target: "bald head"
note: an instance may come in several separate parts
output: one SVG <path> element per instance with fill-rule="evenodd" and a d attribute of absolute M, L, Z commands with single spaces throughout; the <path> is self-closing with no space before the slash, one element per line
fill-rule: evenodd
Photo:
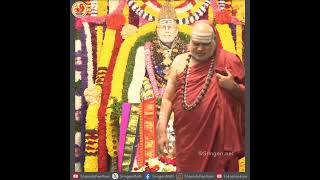
<path fill-rule="evenodd" d="M 216 43 L 215 32 L 209 21 L 201 20 L 195 23 L 192 28 L 192 31 L 190 44 L 191 56 L 192 56 L 194 60 L 200 61 L 204 61 L 210 59 L 213 55 L 216 49 Z"/>
<path fill-rule="evenodd" d="M 215 34 L 213 29 L 208 20 L 200 20 L 195 23 L 192 28 L 192 36 L 191 38 L 197 41 L 205 43 L 209 43 L 215 40 Z"/>

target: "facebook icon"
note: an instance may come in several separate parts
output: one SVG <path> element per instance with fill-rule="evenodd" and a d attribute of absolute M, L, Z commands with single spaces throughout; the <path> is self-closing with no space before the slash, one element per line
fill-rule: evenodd
<path fill-rule="evenodd" d="M 151 174 L 149 173 L 145 173 L 144 175 L 144 179 L 147 180 L 151 179 Z"/>

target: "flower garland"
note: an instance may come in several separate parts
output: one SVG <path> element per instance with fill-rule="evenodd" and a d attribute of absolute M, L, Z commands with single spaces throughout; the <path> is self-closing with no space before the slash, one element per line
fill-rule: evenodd
<path fill-rule="evenodd" d="M 108 3 L 109 7 L 109 14 L 113 13 L 117 8 L 117 7 L 119 4 L 119 0 L 113 0 L 109 1 L 109 5 Z"/>
<path fill-rule="evenodd" d="M 242 32 L 243 28 L 242 30 L 242 25 L 236 25 L 236 48 L 237 54 L 243 63 L 243 43 L 242 39 L 243 37 Z"/>
<path fill-rule="evenodd" d="M 130 20 L 129 14 L 130 14 L 129 10 L 130 10 L 127 4 L 126 2 L 123 10 L 123 16 L 124 14 L 126 24 L 131 24 L 129 18 Z"/>
<path fill-rule="evenodd" d="M 145 70 L 146 64 L 145 66 L 145 61 L 143 60 L 145 55 L 143 46 L 137 49 L 137 51 L 135 59 L 135 63 L 133 73 L 133 77 L 128 90 L 128 97 L 129 103 L 140 103 L 141 101 L 140 96 L 140 92 L 145 74 Z"/>
<path fill-rule="evenodd" d="M 123 55 L 124 57 L 122 58 L 127 58 L 128 60 L 127 61 L 128 63 L 126 67 L 125 72 L 123 83 L 123 86 L 121 87 L 118 85 L 113 86 L 113 87 L 117 87 L 119 86 L 119 91 L 122 87 L 122 98 L 123 102 L 127 102 L 128 100 L 128 89 L 131 82 L 132 81 L 133 69 L 135 66 L 135 60 L 138 47 L 140 47 L 144 45 L 146 41 L 151 41 L 156 38 L 154 37 L 156 36 L 154 32 L 150 32 L 145 35 L 144 36 L 140 36 L 136 41 L 133 47 L 125 43 L 131 43 L 135 41 L 129 42 L 125 40 L 121 48 L 125 47 L 128 48 L 132 47 L 131 50 L 121 51 L 120 56 Z M 190 37 L 191 36 L 187 35 L 191 33 L 191 29 L 189 25 L 179 25 L 179 31 L 178 35 L 181 40 L 185 43 L 187 43 L 190 41 Z M 150 28 L 150 31 L 155 27 L 145 25 L 144 27 Z M 144 31 L 142 27 L 137 31 Z M 131 37 L 136 38 L 137 34 Z M 129 55 L 127 54 L 125 53 L 129 53 Z M 150 22 L 148 25 L 151 24 Z M 156 24 L 155 22 L 154 25 Z"/>
<path fill-rule="evenodd" d="M 235 11 L 237 19 L 239 19 L 239 21 L 244 22 L 245 22 L 245 1 L 243 0 L 233 0 L 232 4 L 233 8 Z"/>
<path fill-rule="evenodd" d="M 120 126 L 119 128 L 121 113 L 121 102 L 120 102 L 115 98 L 111 97 L 113 98 L 113 103 L 110 108 L 112 109 L 112 111 L 110 116 L 110 120 L 109 122 L 107 118 L 107 144 L 110 143 L 110 146 L 108 147 L 107 145 L 107 147 L 110 153 L 110 149 L 109 147 L 112 147 L 112 151 L 114 152 L 114 155 L 111 160 L 112 162 L 112 171 L 117 172 L 118 172 L 118 144 L 119 132 Z M 111 130 L 111 134 L 108 135 L 108 130 Z M 108 125 L 110 121 L 110 128 Z M 108 142 L 109 139 L 112 142 Z M 110 137 L 111 135 L 111 139 Z"/>
<path fill-rule="evenodd" d="M 128 125 L 130 113 L 130 109 L 131 107 L 129 103 L 126 103 L 122 104 L 122 110 L 121 121 L 120 134 L 119 138 L 118 155 L 118 168 L 119 172 L 122 172 L 122 166 L 124 150 L 125 140 L 126 136 L 126 132 Z"/>
<path fill-rule="evenodd" d="M 151 42 L 147 42 L 144 47 L 145 59 L 146 64 L 146 68 L 148 73 L 149 78 L 151 82 L 152 88 L 153 86 L 153 91 L 156 97 L 159 97 L 160 95 L 159 90 L 157 84 L 157 83 L 153 70 L 153 66 L 151 61 L 152 53 L 152 44 Z"/>
<path fill-rule="evenodd" d="M 118 134 L 116 131 L 115 131 L 119 123 L 119 119 L 115 120 L 116 119 L 111 118 L 112 113 L 114 113 L 113 109 L 109 108 L 105 112 L 104 116 L 106 120 L 107 129 L 106 132 L 107 141 L 106 143 L 108 150 L 109 156 L 113 157 L 117 155 Z M 108 101 L 109 97 L 113 98 L 114 97 L 110 96 L 112 87 L 112 80 L 114 79 L 113 74 L 116 62 L 116 59 L 118 55 L 120 46 L 122 41 L 121 42 L 122 38 L 119 30 L 117 30 L 116 35 L 115 45 L 113 51 L 110 63 L 109 70 L 106 75 L 106 78 L 104 84 L 104 88 L 107 88 L 108 91 L 104 92 L 105 99 L 104 103 L 108 103 L 108 107 L 112 107 L 112 106 L 115 102 L 114 100 L 118 98 L 112 99 L 112 103 L 109 104 L 110 100 Z"/>
<path fill-rule="evenodd" d="M 99 56 L 100 56 L 98 63 L 98 70 L 96 79 L 96 83 L 101 85 L 103 84 L 106 71 L 104 68 L 108 67 L 110 62 L 111 54 L 112 56 L 112 51 L 114 47 L 115 37 L 116 31 L 112 29 L 107 29 L 104 37 L 101 51 Z"/>
<path fill-rule="evenodd" d="M 221 41 L 223 49 L 224 49 L 232 53 L 236 54 L 234 42 L 232 39 L 232 35 L 231 30 L 228 24 L 216 24 L 216 28 L 218 32 L 221 39 Z"/>
<path fill-rule="evenodd" d="M 86 47 L 86 43 L 84 43 L 86 39 L 85 29 L 81 29 L 81 45 L 82 53 L 81 58 L 82 62 L 81 67 L 81 94 L 83 94 L 84 88 L 85 90 L 88 86 L 88 74 L 87 70 L 88 66 L 87 65 L 88 59 L 87 55 L 88 55 Z M 85 130 L 86 118 L 86 114 L 87 104 L 82 102 L 81 107 L 80 125 L 81 139 L 82 141 L 80 149 L 81 149 L 80 154 L 80 163 L 82 168 L 83 168 L 84 162 L 85 144 L 84 139 L 85 141 Z M 81 101 L 85 103 L 85 99 L 83 95 L 81 97 Z"/>
<path fill-rule="evenodd" d="M 96 26 L 97 36 L 97 56 L 96 54 L 97 58 L 97 67 L 101 67 L 101 63 L 102 64 L 100 59 L 100 55 L 102 47 L 103 37 L 103 27 L 101 26 Z M 97 74 L 99 72 L 98 70 Z M 113 37 L 108 37 L 111 38 Z M 97 76 L 96 77 L 97 79 Z"/>
<path fill-rule="evenodd" d="M 140 105 L 135 103 L 133 103 L 132 105 L 131 103 L 130 116 L 129 120 L 130 119 L 128 123 L 128 127 L 126 133 L 127 134 L 126 137 L 124 148 L 124 152 L 122 166 L 122 171 L 126 171 L 127 173 L 130 169 L 130 165 L 131 166 L 134 153 L 134 144 L 136 141 L 138 136 L 137 135 L 137 131 L 139 127 L 138 124 L 139 126 L 140 109 Z"/>
<path fill-rule="evenodd" d="M 97 16 L 98 10 L 98 0 L 91 0 L 91 16 Z"/>
<path fill-rule="evenodd" d="M 107 15 L 107 11 L 108 1 L 106 0 L 98 0 L 98 16 L 102 16 Z"/>
<path fill-rule="evenodd" d="M 86 41 L 87 55 L 88 60 L 87 63 L 87 73 L 88 77 L 87 78 L 88 82 L 88 86 L 92 86 L 94 84 L 93 81 L 94 77 L 93 72 L 93 58 L 92 47 L 92 43 L 90 29 L 89 24 L 86 22 L 84 22 L 83 25 L 86 37 Z"/>
<path fill-rule="evenodd" d="M 155 97 L 154 96 L 153 91 L 150 81 L 147 77 L 144 77 L 143 84 L 143 99 L 147 99 Z"/>
<path fill-rule="evenodd" d="M 119 90 L 121 90 L 122 94 L 122 98 L 123 102 L 127 102 L 128 100 L 128 92 L 130 84 L 132 80 L 133 72 L 135 65 L 135 59 L 133 58 L 137 58 L 137 52 L 138 47 L 140 47 L 144 45 L 145 41 L 150 40 L 156 35 L 152 32 L 151 32 L 143 36 L 141 36 L 138 40 L 137 38 L 137 34 L 134 35 L 130 37 L 133 40 L 131 41 L 127 41 L 127 38 L 124 42 L 121 48 L 124 47 L 126 51 L 123 51 L 123 61 L 127 60 L 127 64 L 124 73 L 125 73 L 124 76 L 122 87 L 119 86 Z M 141 58 L 144 58 L 144 54 L 143 55 L 142 53 Z M 124 46 L 128 44 L 130 45 L 126 46 Z M 139 59 L 140 57 L 140 55 L 138 55 Z M 131 43 L 135 43 L 134 45 Z M 138 32 L 140 30 L 139 28 Z"/>
<path fill-rule="evenodd" d="M 159 157 L 151 158 L 145 161 L 145 164 L 140 169 L 137 167 L 136 166 L 133 170 L 133 172 L 176 172 L 176 158 L 173 158 L 162 156 Z"/>
<path fill-rule="evenodd" d="M 209 6 L 210 2 L 210 0 L 206 0 L 205 2 L 201 1 L 198 3 L 190 10 L 189 11 L 191 14 L 186 17 L 181 16 L 181 13 L 177 13 L 178 20 L 177 21 L 178 24 L 191 24 L 200 19 L 200 18 L 206 11 Z M 143 8 L 137 4 L 134 0 L 128 0 L 127 2 L 129 7 L 138 15 L 143 18 L 148 20 L 149 21 L 155 21 L 157 20 L 158 12 L 154 12 L 150 6 L 144 6 Z M 200 6 L 200 3 L 204 3 L 202 4 Z"/>
<path fill-rule="evenodd" d="M 130 24 L 126 24 L 125 27 L 124 25 L 121 31 L 121 35 L 123 39 L 125 39 L 132 35 L 136 33 L 138 29 L 137 28 L 137 27 Z"/>
<path fill-rule="evenodd" d="M 239 160 L 239 172 L 245 172 L 245 157 L 244 157 L 240 159 Z"/>
<path fill-rule="evenodd" d="M 229 24 L 228 24 L 230 29 L 231 29 L 232 38 L 235 45 L 235 49 L 236 47 L 236 34 L 237 36 L 236 31 L 236 25 L 231 23 Z"/>
<path fill-rule="evenodd" d="M 96 26 L 92 24 L 90 24 L 90 32 L 92 36 L 91 39 L 92 37 L 92 50 L 93 54 L 92 52 L 93 64 L 93 72 L 92 77 L 94 83 L 96 77 L 97 71 L 97 52 L 96 54 L 97 50 L 97 34 L 96 34 L 97 32 L 95 28 Z"/>
<path fill-rule="evenodd" d="M 179 34 L 178 35 L 174 40 L 172 46 L 170 54 L 164 55 L 165 48 L 162 47 L 160 42 L 156 36 L 152 42 L 152 46 L 151 50 L 152 52 L 152 56 L 150 57 L 152 60 L 152 67 L 158 84 L 160 84 L 160 88 L 162 89 L 166 87 L 167 81 L 167 77 L 169 73 L 169 69 L 172 63 L 176 56 L 183 53 L 187 51 L 185 44 L 187 44 L 190 42 L 184 42 L 180 39 Z M 162 96 L 162 93 L 159 94 Z"/>
<path fill-rule="evenodd" d="M 75 98 L 75 110 L 77 110 L 81 109 L 81 103 L 82 105 L 81 96 L 76 95 Z"/>
<path fill-rule="evenodd" d="M 107 171 L 106 157 L 106 153 L 107 151 L 106 146 L 107 146 L 109 150 L 112 150 L 113 146 L 112 145 L 112 139 L 110 144 L 111 135 L 110 137 L 109 134 L 111 134 L 111 125 L 110 118 L 111 110 L 106 108 L 112 104 L 112 103 L 107 106 L 111 88 L 110 86 L 112 81 L 112 76 L 115 64 L 115 61 L 119 51 L 119 49 L 121 42 L 121 37 L 120 32 L 121 31 L 117 30 L 115 36 L 114 48 L 113 48 L 108 69 L 103 85 L 103 91 L 101 99 L 101 103 L 99 109 L 98 116 L 99 122 L 99 126 L 98 130 L 99 134 L 99 159 L 98 157 L 99 163 L 99 172 L 103 172 Z M 111 155 L 109 156 L 114 157 L 115 153 L 114 151 L 110 151 L 109 152 L 107 152 Z"/>
<path fill-rule="evenodd" d="M 214 15 L 215 11 L 214 11 L 212 6 L 209 6 L 208 11 L 208 21 L 209 19 L 210 23 L 214 23 Z"/>

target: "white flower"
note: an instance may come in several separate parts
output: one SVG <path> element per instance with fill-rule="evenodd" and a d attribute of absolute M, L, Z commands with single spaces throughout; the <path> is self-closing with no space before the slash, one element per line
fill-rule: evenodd
<path fill-rule="evenodd" d="M 133 25 L 129 24 L 127 24 L 122 28 L 121 35 L 123 39 L 125 39 L 132 35 L 132 34 L 136 33 L 137 29 L 137 27 Z"/>
<path fill-rule="evenodd" d="M 157 165 L 159 166 L 161 162 L 161 160 L 160 162 L 158 158 L 152 158 L 147 161 L 148 162 L 148 166 L 152 168 L 153 167 Z"/>
<path fill-rule="evenodd" d="M 75 52 L 77 52 L 81 50 L 81 41 L 79 40 L 75 40 Z"/>
<path fill-rule="evenodd" d="M 77 96 L 76 94 L 75 99 L 75 110 L 81 109 L 81 96 Z"/>
<path fill-rule="evenodd" d="M 90 105 L 90 103 L 94 104 L 98 104 L 100 103 L 101 93 L 101 88 L 102 87 L 93 85 L 91 86 L 90 86 L 84 90 L 84 95 L 86 100 Z"/>
<path fill-rule="evenodd" d="M 80 162 L 76 162 L 78 163 L 75 163 L 75 172 L 81 172 L 81 166 Z"/>
<path fill-rule="evenodd" d="M 76 132 L 75 135 L 75 145 L 76 143 L 79 147 L 81 144 L 81 133 L 80 132 Z"/>
<path fill-rule="evenodd" d="M 81 80 L 81 71 L 75 71 L 75 82 L 76 82 L 80 80 Z"/>

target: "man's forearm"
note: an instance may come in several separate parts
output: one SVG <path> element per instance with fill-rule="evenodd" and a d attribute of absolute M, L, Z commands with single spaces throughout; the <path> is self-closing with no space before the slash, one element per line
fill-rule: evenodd
<path fill-rule="evenodd" d="M 169 119 L 172 112 L 172 103 L 171 101 L 167 99 L 163 99 L 161 103 L 161 106 L 159 116 L 159 120 L 157 124 L 157 129 L 159 134 L 163 134 L 166 133 L 166 129 L 168 122 Z"/>

